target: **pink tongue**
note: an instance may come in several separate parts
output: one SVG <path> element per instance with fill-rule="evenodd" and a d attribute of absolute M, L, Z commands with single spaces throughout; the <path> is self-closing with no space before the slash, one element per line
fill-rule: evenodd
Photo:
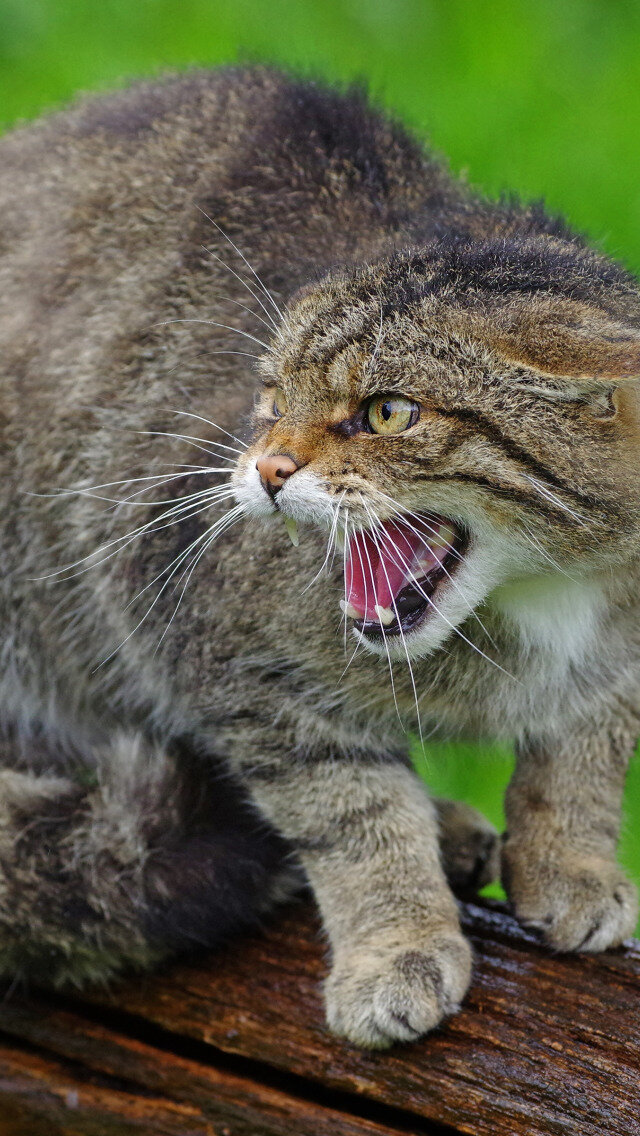
<path fill-rule="evenodd" d="M 346 598 L 364 620 L 377 620 L 376 606 L 393 609 L 393 602 L 406 583 L 425 576 L 430 569 L 441 563 L 448 552 L 448 548 L 432 550 L 428 547 L 427 538 L 436 536 L 441 520 L 431 516 L 428 521 L 414 521 L 412 527 L 401 520 L 386 521 L 374 536 L 367 530 L 357 531 L 350 540 L 346 568 Z"/>

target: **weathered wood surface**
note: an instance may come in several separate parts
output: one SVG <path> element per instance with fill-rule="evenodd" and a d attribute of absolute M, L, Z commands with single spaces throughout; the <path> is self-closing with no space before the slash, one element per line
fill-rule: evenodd
<path fill-rule="evenodd" d="M 318 985 L 325 971 L 325 953 L 315 918 L 307 907 L 292 911 L 270 929 L 238 940 L 220 954 L 168 968 L 161 975 L 128 981 L 110 993 L 71 999 L 9 993 L 0 1007 L 0 1136 L 330 1136 L 442 1136 L 463 1133 L 492 1136 L 571 1134 L 582 1136 L 640 1136 L 640 943 L 594 958 L 552 957 L 499 907 L 468 905 L 464 921 L 476 951 L 475 980 L 462 1012 L 423 1042 L 384 1053 L 362 1053 L 333 1039 L 324 1028 Z"/>

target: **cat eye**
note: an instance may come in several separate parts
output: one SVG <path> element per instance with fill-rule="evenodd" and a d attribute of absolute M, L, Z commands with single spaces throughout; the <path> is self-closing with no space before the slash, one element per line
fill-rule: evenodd
<path fill-rule="evenodd" d="M 286 398 L 284 392 L 281 387 L 276 387 L 274 393 L 273 412 L 276 417 L 282 417 L 287 411 L 288 407 Z"/>
<path fill-rule="evenodd" d="M 366 421 L 372 432 L 379 434 L 395 434 L 406 430 L 416 422 L 419 415 L 419 407 L 414 401 L 401 396 L 387 395 L 373 397 L 366 408 Z"/>

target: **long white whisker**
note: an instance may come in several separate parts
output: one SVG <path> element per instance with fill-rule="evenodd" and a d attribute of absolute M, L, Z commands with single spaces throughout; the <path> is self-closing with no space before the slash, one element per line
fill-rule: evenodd
<path fill-rule="evenodd" d="M 211 490 L 204 490 L 197 501 L 191 500 L 187 506 L 176 506 L 141 526 L 100 546 L 90 553 L 76 561 L 63 566 L 44 576 L 34 578 L 40 581 L 59 576 L 69 579 L 83 574 L 111 559 L 141 535 L 158 532 L 194 514 L 194 510 L 200 511 L 208 506 L 210 502 L 221 499 L 226 495 L 233 496 L 235 491 L 225 486 L 218 486 Z M 64 574 L 96 556 L 100 556 L 100 559 L 68 577 Z M 105 556 L 100 554 L 115 546 L 114 551 Z M 171 518 L 166 524 L 159 523 L 167 520 Z M 226 489 L 226 493 L 219 492 Z"/>
<path fill-rule="evenodd" d="M 227 482 L 222 486 L 214 486 L 204 490 L 199 490 L 195 493 L 167 499 L 162 501 L 145 501 L 133 500 L 133 498 L 145 492 L 150 488 L 160 488 L 173 479 L 166 479 L 165 481 L 145 489 L 141 489 L 124 498 L 116 498 L 90 492 L 89 490 L 78 490 L 78 495 L 91 499 L 103 501 L 118 506 L 125 505 L 129 507 L 135 507 L 148 509 L 165 507 L 169 505 L 187 501 L 205 492 L 212 492 L 218 488 L 227 488 Z M 225 468 L 210 468 L 206 473 L 223 473 L 227 474 L 229 470 Z M 190 476 L 195 476 L 195 472 L 191 472 Z"/>
<path fill-rule="evenodd" d="M 439 531 L 431 525 L 423 516 L 411 511 L 405 513 L 392 500 L 388 495 L 384 494 L 385 497 L 393 507 L 395 513 L 402 521 L 420 540 L 425 547 L 429 549 L 428 542 L 415 526 L 409 521 L 408 517 L 414 517 L 435 536 L 439 537 Z M 450 582 L 469 608 L 469 612 L 478 623 L 482 630 L 494 647 L 496 647 L 495 642 L 455 578 L 448 570 L 445 564 L 441 562 L 440 567 Z M 449 552 L 456 553 L 458 560 L 462 562 L 463 557 L 458 554 L 454 546 L 448 542 L 444 541 L 445 546 Z"/>
<path fill-rule="evenodd" d="M 214 467 L 198 466 L 187 466 L 183 473 L 174 475 L 157 484 L 156 486 L 148 486 L 137 490 L 125 497 L 117 499 L 118 504 L 130 504 L 141 505 L 151 508 L 181 500 L 181 498 L 176 498 L 166 502 L 155 502 L 151 501 L 143 502 L 134 502 L 132 498 L 137 497 L 151 489 L 162 488 L 165 484 L 169 484 L 176 477 L 189 477 L 204 476 L 213 473 L 230 473 L 229 468 L 222 467 L 218 468 Z M 222 487 L 229 485 L 229 482 L 224 482 Z M 217 486 L 210 486 L 211 490 Z"/>
<path fill-rule="evenodd" d="M 169 572 L 172 577 L 178 569 L 189 555 L 200 543 L 206 539 L 211 532 L 217 526 L 218 520 L 213 525 L 208 527 L 200 534 L 166 566 L 147 584 L 134 595 L 127 603 L 125 607 L 125 611 L 129 608 L 150 588 L 159 580 Z"/>
<path fill-rule="evenodd" d="M 127 603 L 125 610 L 132 606 L 141 596 L 161 578 L 169 572 L 169 580 L 199 544 L 204 541 L 215 540 L 224 527 L 224 522 L 226 518 L 237 513 L 239 506 L 226 512 L 191 542 L 187 549 L 182 551 Z"/>
<path fill-rule="evenodd" d="M 215 327 L 221 329 L 227 330 L 250 340 L 262 347 L 269 352 L 272 350 L 270 346 L 250 333 L 238 328 L 217 321 L 194 318 L 177 318 L 172 320 L 159 321 L 149 326 L 152 327 L 166 326 L 176 324 L 197 324 Z"/>
<path fill-rule="evenodd" d="M 355 648 L 338 680 L 339 683 L 347 672 L 356 656 L 364 637 L 364 627 L 359 632 L 356 630 L 357 639 Z M 356 542 L 355 548 L 360 564 L 364 586 L 364 595 L 365 613 L 368 606 L 368 598 L 367 579 L 362 558 L 359 547 L 358 542 Z M 346 571 L 345 573 L 345 598 L 348 602 L 348 597 L 346 594 Z"/>
<path fill-rule="evenodd" d="M 394 558 L 395 565 L 406 571 L 415 588 L 448 626 L 479 655 L 507 676 L 517 682 L 520 681 L 488 655 L 463 633 L 460 628 L 450 622 L 443 614 L 431 598 L 426 594 L 402 553 L 392 541 L 392 547 L 400 558 L 400 563 Z"/>
<path fill-rule="evenodd" d="M 239 520 L 241 516 L 237 515 L 230 519 L 233 510 L 223 518 L 225 523 L 209 534 L 202 547 L 194 557 L 191 564 L 185 568 L 174 587 L 174 591 L 187 572 L 186 579 L 174 610 L 164 630 L 156 647 L 154 654 L 158 651 L 171 626 L 181 604 L 194 571 L 200 561 L 212 545 L 224 531 Z M 244 508 L 240 506 L 240 511 L 244 513 Z"/>
<path fill-rule="evenodd" d="M 347 597 L 346 593 L 347 585 L 347 578 L 346 574 L 348 547 L 349 541 L 349 531 L 348 506 L 345 509 L 344 521 L 343 544 L 343 574 L 345 593 L 345 606 L 346 608 Z M 348 618 L 345 610 L 343 613 L 343 630 L 344 652 L 346 658 L 347 646 L 347 630 Z"/>
<path fill-rule="evenodd" d="M 189 417 L 203 422 L 208 425 L 212 426 L 238 443 L 244 450 L 248 449 L 248 444 L 234 434 L 223 428 L 216 423 L 200 415 L 191 412 L 181 411 L 175 411 L 175 415 Z M 217 445 L 223 445 L 219 443 L 211 443 Z M 233 449 L 230 446 L 225 448 Z"/>
<path fill-rule="evenodd" d="M 215 457 L 219 460 L 224 460 L 235 461 L 235 459 L 227 458 L 206 447 L 210 446 L 215 446 L 231 453 L 241 455 L 243 451 L 227 445 L 196 436 L 190 436 L 168 431 L 155 430 L 151 431 L 145 430 L 140 430 L 135 433 L 152 437 L 157 436 L 161 437 L 165 436 L 179 440 L 187 441 L 193 444 L 194 448 Z"/>
<path fill-rule="evenodd" d="M 70 496 L 75 496 L 100 489 L 104 489 L 124 485 L 134 484 L 143 481 L 153 481 L 161 485 L 175 478 L 189 476 L 188 471 L 180 474 L 175 474 L 170 477 L 163 473 L 141 477 L 120 479 L 120 480 L 85 487 L 59 488 L 49 493 L 35 493 L 27 491 L 27 495 L 43 498 L 58 498 Z M 195 469 L 199 469 L 203 472 L 209 472 L 209 467 L 192 467 Z M 143 492 L 157 487 L 155 485 L 151 485 L 138 492 Z M 225 459 L 231 461 L 234 459 Z"/>
<path fill-rule="evenodd" d="M 404 725 L 398 704 L 392 664 L 391 656 L 387 642 L 384 626 L 380 621 L 380 627 L 388 663 L 393 698 L 397 716 L 402 727 L 404 730 Z M 374 580 L 374 574 L 367 546 L 365 541 L 363 541 L 364 549 L 368 564 L 372 580 Z M 372 531 L 373 538 L 378 550 L 383 569 L 387 578 L 387 584 L 389 585 L 388 578 L 382 557 L 381 550 Z M 365 579 L 365 614 L 367 609 L 366 598 L 366 576 Z M 361 494 L 361 502 L 368 513 L 367 507 Z M 407 660 L 411 671 L 411 666 L 407 654 Z M 396 615 L 399 623 L 399 618 L 396 611 Z"/>
<path fill-rule="evenodd" d="M 578 580 L 568 572 L 560 565 L 557 562 L 545 548 L 541 542 L 520 519 L 519 524 L 520 529 L 524 530 L 525 539 L 534 549 L 538 553 L 556 570 L 574 583 Z"/>
<path fill-rule="evenodd" d="M 269 323 L 267 325 L 276 335 L 281 336 L 281 332 L 274 320 L 272 314 L 263 302 L 259 295 L 247 282 L 241 275 L 237 272 L 217 253 L 202 243 L 201 247 L 204 252 L 235 277 L 259 305 L 263 311 Z"/>
<path fill-rule="evenodd" d="M 345 489 L 336 505 L 332 506 L 333 512 L 333 517 L 328 539 L 326 555 L 320 568 L 308 585 L 303 590 L 300 595 L 304 595 L 309 590 L 322 574 L 329 561 L 335 539 L 339 515 L 340 505 L 345 495 L 346 491 Z"/>
<path fill-rule="evenodd" d="M 284 321 L 284 316 L 274 299 L 271 293 L 259 276 L 246 257 L 233 241 L 217 222 L 198 206 L 199 209 L 202 214 L 231 246 L 241 258 L 258 283 L 264 294 L 272 305 L 280 319 Z"/>
<path fill-rule="evenodd" d="M 257 312 L 247 305 L 228 296 L 217 294 L 211 298 L 220 300 L 223 303 L 229 303 L 234 305 L 243 310 L 262 323 L 267 329 L 270 334 L 279 331 L 273 320 L 269 314 L 269 322 Z M 206 253 L 212 252 L 204 246 Z"/>
<path fill-rule="evenodd" d="M 531 483 L 541 496 L 558 507 L 577 521 L 583 525 L 587 523 L 587 518 L 576 512 L 570 508 L 555 494 L 544 485 L 544 483 L 529 475 L 525 474 L 526 479 Z"/>
<path fill-rule="evenodd" d="M 362 494 L 360 494 L 361 502 L 368 517 L 371 526 L 370 531 L 378 552 L 379 558 L 391 597 L 392 604 L 407 661 L 416 710 L 417 723 L 421 744 L 424 745 L 421 723 L 419 704 L 414 674 L 401 623 L 400 617 L 389 579 L 382 548 L 377 536 L 375 520 L 370 511 Z M 391 661 L 384 629 L 384 625 L 380 622 L 384 642 L 391 668 Z"/>
<path fill-rule="evenodd" d="M 172 577 L 170 575 L 158 592 L 158 593 L 141 619 L 116 648 L 109 653 L 94 669 L 93 674 L 108 662 L 128 641 L 133 636 L 146 620 L 166 589 L 170 583 Z M 243 505 L 238 505 L 224 516 L 229 517 L 235 513 L 235 519 L 239 519 L 239 515 L 245 511 Z"/>

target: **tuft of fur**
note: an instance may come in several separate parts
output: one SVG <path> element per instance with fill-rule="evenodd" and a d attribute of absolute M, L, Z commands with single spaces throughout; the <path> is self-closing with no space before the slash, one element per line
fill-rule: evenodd
<path fill-rule="evenodd" d="M 516 912 L 558 949 L 604 950 L 633 932 L 638 900 L 615 862 L 624 771 L 640 730 L 639 294 L 635 280 L 538 205 L 484 201 L 356 91 L 339 92 L 264 68 L 192 72 L 87 101 L 7 135 L 0 143 L 0 729 L 0 973 L 56 984 L 101 981 L 126 968 L 149 966 L 176 950 L 211 945 L 310 883 L 321 910 L 334 961 L 325 992 L 331 1027 L 359 1044 L 380 1046 L 416 1037 L 456 1009 L 469 982 L 470 958 L 450 888 L 472 889 L 497 873 L 496 833 L 466 807 L 431 801 L 407 765 L 405 728 L 514 739 L 519 761 L 509 792 L 502 872 Z M 464 555 L 429 616 L 401 641 L 346 634 L 339 615 L 344 568 L 336 537 L 388 521 L 396 512 L 449 517 L 466 535 Z M 380 393 L 410 398 L 420 410 L 410 430 L 382 437 L 363 428 L 367 400 Z M 281 454 L 296 468 L 277 494 L 266 492 L 255 462 Z M 300 524 L 300 547 L 289 544 L 281 516 Z"/>

